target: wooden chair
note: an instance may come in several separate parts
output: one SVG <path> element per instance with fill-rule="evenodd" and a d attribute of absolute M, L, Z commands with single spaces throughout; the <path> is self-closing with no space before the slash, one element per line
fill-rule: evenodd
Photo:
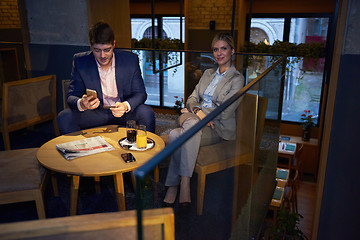
<path fill-rule="evenodd" d="M 12 150 L 4 151 L 0 151 L 0 167 L 1 171 L 0 178 L 0 204 L 4 204 L 31 201 L 35 201 L 38 215 L 39 218 L 45 218 L 45 212 L 43 200 L 43 192 L 45 187 L 46 171 L 38 162 L 36 155 L 38 148 L 31 148 L 27 149 Z"/>
<path fill-rule="evenodd" d="M 3 88 L 3 92 L 0 131 L 2 132 L 4 141 L 5 149 L 10 150 L 11 148 L 9 134 L 11 132 L 51 120 L 53 121 L 56 136 L 59 132 L 56 118 L 57 114 L 56 107 L 56 75 L 48 75 L 50 76 L 45 76 L 34 78 L 8 82 L 4 83 Z"/>
<path fill-rule="evenodd" d="M 301 156 L 303 152 L 304 144 L 299 144 L 298 142 L 297 147 L 297 148 L 295 152 L 291 168 L 291 170 L 298 170 L 300 175 L 299 174 L 299 179 L 303 179 L 303 167 L 302 156 Z"/>
<path fill-rule="evenodd" d="M 69 107 L 67 101 L 67 96 L 68 88 L 70 84 L 70 80 L 68 79 L 64 79 L 66 80 L 62 80 L 62 92 L 63 104 L 63 108 L 65 109 Z"/>
<path fill-rule="evenodd" d="M 299 187 L 299 170 L 295 170 L 295 173 L 293 178 L 289 179 L 287 186 L 285 188 L 284 207 L 290 208 L 289 209 L 293 212 L 294 212 L 298 213 L 297 202 L 297 191 Z"/>
<path fill-rule="evenodd" d="M 259 148 L 264 125 L 267 106 L 267 99 L 250 94 L 245 94 L 237 109 L 237 118 L 236 141 L 223 141 L 217 144 L 206 146 L 200 148 L 194 171 L 198 174 L 197 197 L 197 214 L 201 215 L 203 210 L 203 206 L 205 190 L 206 175 L 239 165 L 249 163 L 257 152 Z M 255 139 L 255 145 L 254 147 L 251 139 Z M 254 134 L 256 128 L 256 136 L 253 136 Z"/>
<path fill-rule="evenodd" d="M 136 210 L 130 210 L 128 211 L 91 214 L 67 217 L 55 218 L 43 220 L 37 220 L 13 223 L 0 224 L 0 239 L 54 239 L 65 239 L 69 240 L 86 239 L 125 239 L 137 239 L 137 219 Z M 143 210 L 143 233 L 144 239 L 160 239 L 171 240 L 175 239 L 174 214 L 172 208 L 153 209 Z"/>

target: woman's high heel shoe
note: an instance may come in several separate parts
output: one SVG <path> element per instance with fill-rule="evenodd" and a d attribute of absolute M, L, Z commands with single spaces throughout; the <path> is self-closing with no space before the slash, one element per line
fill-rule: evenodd
<path fill-rule="evenodd" d="M 184 203 L 179 203 L 179 207 L 182 209 L 189 209 L 191 206 L 191 202 L 182 202 Z"/>
<path fill-rule="evenodd" d="M 164 201 L 163 200 L 162 206 L 163 208 L 168 207 L 173 208 L 174 207 L 174 203 L 168 203 Z"/>

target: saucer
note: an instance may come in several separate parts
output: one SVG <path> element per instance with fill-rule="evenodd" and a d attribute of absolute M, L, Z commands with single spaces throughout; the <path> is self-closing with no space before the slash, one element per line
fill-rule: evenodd
<path fill-rule="evenodd" d="M 137 142 L 131 143 L 129 142 L 126 137 L 122 138 L 118 141 L 119 144 L 123 149 L 137 151 L 144 151 L 153 148 L 155 145 L 155 143 L 153 139 L 149 138 L 147 138 L 147 144 L 146 148 L 142 148 L 142 149 L 137 148 L 136 143 Z"/>

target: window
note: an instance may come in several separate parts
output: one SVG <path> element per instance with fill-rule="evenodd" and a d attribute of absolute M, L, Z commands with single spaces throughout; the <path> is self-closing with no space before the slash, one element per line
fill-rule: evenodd
<path fill-rule="evenodd" d="M 297 122 L 304 110 L 310 110 L 312 115 L 316 117 L 319 115 L 321 96 L 323 81 L 325 58 L 321 58 L 315 62 L 311 59 L 306 61 L 302 58 L 299 62 L 288 68 L 290 71 L 285 80 L 285 89 L 283 103 L 282 120 Z M 321 42 L 326 43 L 328 28 L 328 18 L 291 18 L 290 33 L 289 42 L 298 44 L 302 43 Z"/>
<path fill-rule="evenodd" d="M 260 28 L 254 27 L 250 29 L 250 41 L 257 44 L 257 43 L 261 42 L 265 42 L 269 43 L 269 37 L 264 30 L 263 30 Z"/>
<path fill-rule="evenodd" d="M 152 39 L 152 27 L 148 27 L 145 31 L 143 35 L 143 38 L 148 38 Z M 155 31 L 154 29 L 155 34 L 155 38 L 158 38 L 158 28 L 159 27 L 155 26 Z M 167 38 L 167 36 L 166 32 L 162 30 L 162 39 Z"/>
<path fill-rule="evenodd" d="M 183 98 L 184 96 L 184 66 L 181 65 L 159 73 L 153 73 L 152 51 L 138 51 L 141 70 L 148 96 L 146 103 L 147 104 L 155 106 L 168 107 L 173 107 L 175 102 L 174 95 Z M 180 17 L 157 17 L 155 20 L 155 38 L 157 38 L 159 30 L 161 31 L 162 39 L 166 38 L 175 39 L 173 38 L 180 39 L 180 32 L 185 33 L 184 30 L 180 31 Z M 131 18 L 131 30 L 132 38 L 139 40 L 146 37 L 152 39 L 152 18 Z M 175 60 L 171 62 L 164 62 L 162 68 L 173 66 L 173 62 L 179 63 L 181 58 L 184 63 L 184 54 L 176 53 L 178 54 L 174 54 Z M 157 71 L 160 67 L 158 56 L 157 55 L 155 65 Z M 183 20 L 183 29 L 184 27 L 184 18 Z M 181 38 L 184 39 L 184 34 Z"/>
<path fill-rule="evenodd" d="M 250 41 L 256 43 L 263 41 L 266 39 L 269 43 L 270 45 L 272 44 L 277 40 L 283 41 L 284 32 L 285 20 L 284 18 L 252 18 L 251 20 L 250 35 Z"/>
<path fill-rule="evenodd" d="M 318 117 L 320 109 L 321 103 L 320 104 L 324 80 L 324 72 L 325 58 L 320 59 L 316 62 L 311 59 L 309 60 L 299 59 L 299 61 L 291 61 L 295 58 L 290 58 L 290 62 L 287 67 L 283 97 L 283 102 L 281 120 L 291 122 L 300 122 L 300 117 L 304 110 L 310 110 L 313 116 Z M 299 17 L 286 15 L 282 18 L 276 17 L 277 18 L 261 17 L 253 14 L 250 25 L 248 35 L 251 42 L 257 43 L 261 41 L 265 41 L 272 45 L 275 40 L 286 41 L 297 44 L 315 42 L 322 42 L 326 44 L 327 39 L 330 16 L 323 16 Z M 249 79 L 256 77 L 253 73 L 249 72 Z"/>

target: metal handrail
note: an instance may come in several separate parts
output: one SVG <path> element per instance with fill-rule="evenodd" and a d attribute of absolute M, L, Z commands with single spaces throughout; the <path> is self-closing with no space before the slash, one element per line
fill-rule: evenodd
<path fill-rule="evenodd" d="M 165 49 L 147 48 L 122 48 L 120 47 L 115 49 L 128 50 L 134 50 L 153 51 L 157 51 L 174 52 L 193 53 L 213 53 L 209 51 L 193 50 L 174 49 Z M 268 53 L 259 53 L 241 52 L 235 52 L 234 55 L 240 55 L 249 56 L 253 55 L 258 56 L 281 56 L 283 55 Z"/>

